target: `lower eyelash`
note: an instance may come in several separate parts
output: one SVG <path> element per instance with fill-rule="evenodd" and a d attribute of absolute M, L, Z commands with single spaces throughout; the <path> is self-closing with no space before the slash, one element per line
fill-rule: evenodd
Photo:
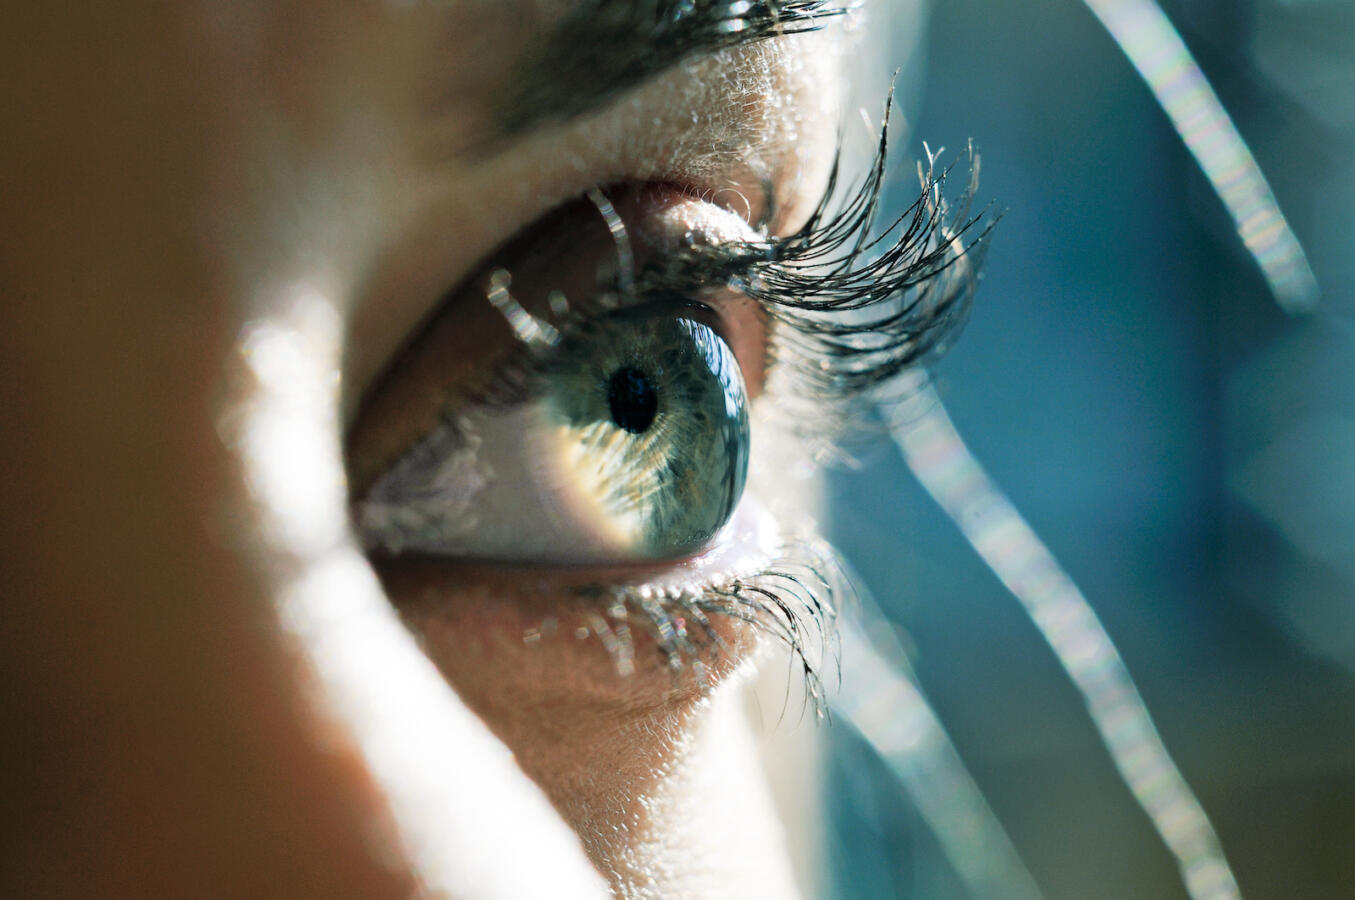
<path fill-rule="evenodd" d="M 576 589 L 579 597 L 599 603 L 597 609 L 585 614 L 586 629 L 599 639 L 623 676 L 634 670 L 634 641 L 631 628 L 640 626 L 653 641 L 676 679 L 689 672 L 699 685 L 710 681 L 710 663 L 729 650 L 709 618 L 715 615 L 731 617 L 747 623 L 785 645 L 802 674 L 808 700 L 820 716 L 825 710 L 824 675 L 838 664 L 834 625 L 839 605 L 854 596 L 851 581 L 832 547 L 820 538 L 804 538 L 785 543 L 770 561 L 748 574 L 697 587 L 595 586 Z M 541 634 L 527 635 L 533 641 Z"/>

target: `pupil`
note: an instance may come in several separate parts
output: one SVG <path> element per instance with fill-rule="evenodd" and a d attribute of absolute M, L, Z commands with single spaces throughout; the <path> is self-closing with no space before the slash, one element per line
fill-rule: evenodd
<path fill-rule="evenodd" d="M 611 376 L 608 388 L 608 397 L 612 419 L 616 425 L 628 432 L 635 434 L 643 433 L 653 422 L 657 409 L 657 394 L 649 378 L 641 371 L 632 367 L 622 367 Z"/>

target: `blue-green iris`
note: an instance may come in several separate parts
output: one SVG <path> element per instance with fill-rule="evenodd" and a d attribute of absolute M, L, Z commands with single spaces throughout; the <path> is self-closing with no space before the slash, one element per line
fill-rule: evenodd
<path fill-rule="evenodd" d="M 598 531 L 619 558 L 674 558 L 701 548 L 729 518 L 742 493 L 748 465 L 749 429 L 746 394 L 739 366 L 730 348 L 709 325 L 668 311 L 632 310 L 605 317 L 563 343 L 544 373 L 538 399 L 570 492 L 592 511 L 587 526 Z"/>

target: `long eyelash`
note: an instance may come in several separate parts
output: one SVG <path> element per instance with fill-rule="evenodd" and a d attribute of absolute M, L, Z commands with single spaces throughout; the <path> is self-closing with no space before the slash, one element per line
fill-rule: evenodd
<path fill-rule="evenodd" d="M 862 396 L 883 381 L 943 349 L 962 327 L 977 280 L 982 254 L 995 221 L 969 213 L 980 169 L 971 149 L 970 180 L 953 213 L 943 196 L 950 167 L 937 171 L 937 154 L 917 166 L 922 189 L 918 198 L 878 236 L 869 238 L 883 183 L 879 164 L 844 211 L 828 218 L 818 211 L 803 231 L 778 244 L 776 263 L 758 269 L 744 291 L 767 306 L 775 322 L 785 326 L 775 347 L 780 354 L 775 363 L 798 368 L 797 384 L 810 389 L 815 400 L 845 400 Z M 883 160 L 887 145 L 887 133 L 882 135 L 878 159 Z M 841 314 L 866 310 L 872 315 L 852 317 Z"/>
<path fill-rule="evenodd" d="M 835 162 L 825 192 L 803 227 L 789 236 L 719 246 L 694 244 L 641 279 L 638 293 L 695 291 L 728 284 L 759 303 L 773 321 L 768 391 L 793 434 L 829 450 L 866 420 L 877 389 L 898 374 L 943 352 L 963 326 L 978 279 L 984 252 L 998 217 L 970 213 L 979 175 L 979 156 L 969 147 L 969 181 L 953 207 L 945 198 L 946 182 L 955 165 L 938 168 L 939 153 L 928 152 L 916 171 L 922 188 L 916 200 L 883 229 L 874 229 L 887 179 L 889 101 L 874 159 L 867 176 L 839 202 L 840 166 Z"/>

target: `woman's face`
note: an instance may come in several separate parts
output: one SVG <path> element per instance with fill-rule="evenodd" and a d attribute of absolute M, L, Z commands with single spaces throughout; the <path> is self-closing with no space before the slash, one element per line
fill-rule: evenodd
<path fill-rule="evenodd" d="M 652 24 L 632 4 L 607 26 L 566 6 L 487 11 L 446 22 L 430 16 L 403 64 L 381 59 L 371 77 L 396 81 L 397 114 L 387 101 L 370 109 L 371 131 L 399 136 L 354 169 L 382 174 L 370 194 L 395 203 L 394 222 L 357 284 L 344 369 L 349 485 L 358 527 L 388 596 L 461 698 L 488 724 L 576 830 L 598 866 L 607 870 L 646 829 L 644 807 L 682 756 L 709 694 L 747 659 L 756 643 L 753 626 L 712 612 L 707 634 L 687 609 L 655 613 L 641 593 L 659 585 L 701 592 L 768 565 L 778 536 L 753 497 L 738 499 L 750 443 L 746 408 L 762 387 L 767 325 L 759 306 L 732 290 L 624 297 L 623 279 L 666 265 L 693 235 L 716 245 L 794 229 L 803 221 L 826 181 L 839 119 L 836 32 L 728 44 L 727 49 L 653 61 Z M 662 628 L 689 628 L 695 651 L 665 645 Z M 579 64 L 579 42 L 590 39 L 596 54 L 633 62 Z M 483 400 L 516 376 L 531 381 L 508 401 Z M 648 69 L 627 91 L 616 80 L 640 60 Z M 533 328 L 579 332 L 552 345 Z M 719 21 L 717 4 L 686 13 Z M 518 360 L 535 338 L 541 360 Z M 506 301 L 530 317 L 516 327 Z M 735 369 L 727 385 L 719 381 L 720 365 Z"/>
<path fill-rule="evenodd" d="M 73 733 L 132 743 L 107 754 L 78 741 L 63 766 L 88 770 L 105 819 L 239 886 L 260 875 L 305 892 L 332 879 L 377 891 L 411 877 L 496 895 L 545 876 L 586 891 L 592 876 L 574 859 L 579 845 L 616 890 L 729 889 L 740 869 L 786 874 L 745 734 L 722 722 L 722 687 L 756 655 L 757 624 L 688 601 L 758 574 L 782 550 L 784 534 L 752 487 L 768 479 L 747 419 L 767 387 L 768 311 L 690 260 L 692 248 L 748 247 L 800 228 L 825 190 L 843 117 L 841 69 L 851 18 L 803 18 L 817 3 L 466 2 L 190 4 L 165 13 L 53 13 L 10 52 L 6 83 L 33 87 L 5 102 L 31 127 L 4 152 L 31 192 L 4 203 L 22 239 L 3 254 L 25 305 L 9 312 L 6 343 L 33 373 L 28 438 L 5 452 L 37 475 L 12 500 L 47 513 L 13 548 L 15 570 L 36 596 L 100 597 L 75 618 L 37 603 L 10 657 L 55 706 L 83 709 Z M 154 856 L 98 829 L 81 838 L 95 874 L 133 881 Z M 39 848 L 88 807 L 78 794 L 62 795 L 29 829 Z M 540 861 L 543 875 L 485 863 L 521 851 Z M 648 277 L 684 259 L 686 291 Z M 231 815 L 248 796 L 261 835 Z M 242 861 L 238 868 L 209 865 L 226 846 Z M 483 726 L 552 803 L 552 814 Z M 434 683 L 420 648 L 456 694 Z M 115 727 L 94 711 L 128 709 Z"/>

